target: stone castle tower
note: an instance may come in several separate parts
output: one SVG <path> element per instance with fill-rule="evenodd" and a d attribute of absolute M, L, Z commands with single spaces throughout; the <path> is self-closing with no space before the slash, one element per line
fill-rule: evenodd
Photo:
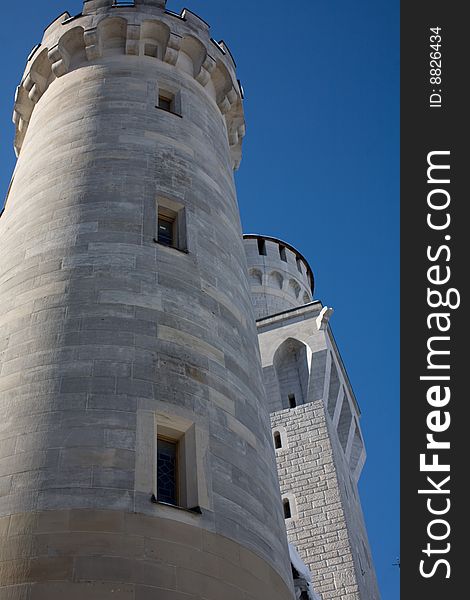
<path fill-rule="evenodd" d="M 313 273 L 307 261 L 295 248 L 276 238 L 247 234 L 244 239 L 253 301 L 256 314 L 265 388 L 268 400 L 288 537 L 310 569 L 316 590 L 324 600 L 379 600 L 379 593 L 357 488 L 357 483 L 365 461 L 365 448 L 359 423 L 360 411 L 329 325 L 332 310 L 311 299 L 314 288 Z"/>
<path fill-rule="evenodd" d="M 244 133 L 243 94 L 228 47 L 212 38 L 207 23 L 188 9 L 179 14 L 166 10 L 166 0 L 86 0 L 80 15 L 61 14 L 46 30 L 41 44 L 32 50 L 15 99 L 17 161 L 0 226 L 0 600 L 287 600 L 313 598 L 306 571 L 292 545 L 310 570 L 322 600 L 378 600 L 379 596 L 356 486 L 365 458 L 357 404 L 328 324 L 331 311 L 313 300 L 313 273 L 304 257 L 288 244 L 267 236 L 242 235 L 232 171 L 239 166 Z"/>
<path fill-rule="evenodd" d="M 62 14 L 46 29 L 42 43 L 31 52 L 16 98 L 14 115 L 18 160 L 0 223 L 0 600 L 149 600 L 292 600 L 294 590 L 247 272 L 233 174 L 240 160 L 244 124 L 241 89 L 229 49 L 211 38 L 207 23 L 186 9 L 180 15 L 166 10 L 164 0 L 87 0 L 80 15 Z"/>

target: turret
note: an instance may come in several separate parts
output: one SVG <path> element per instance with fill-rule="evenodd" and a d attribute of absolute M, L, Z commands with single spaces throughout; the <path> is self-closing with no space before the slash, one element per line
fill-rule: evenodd
<path fill-rule="evenodd" d="M 16 97 L 14 115 L 18 161 L 0 225 L 0 419 L 0 588 L 12 597 L 33 600 L 63 598 L 258 600 L 293 600 L 293 586 L 283 516 L 233 176 L 241 157 L 241 143 L 245 130 L 241 90 L 230 51 L 223 42 L 215 42 L 205 21 L 187 9 L 176 15 L 160 0 L 125 2 L 88 0 L 77 17 L 64 12 L 46 29 L 42 43 L 30 54 Z"/>
<path fill-rule="evenodd" d="M 257 319 L 282 312 L 311 302 L 314 289 L 314 279 L 312 270 L 307 261 L 299 251 L 289 244 L 279 239 L 270 236 L 248 234 L 244 236 L 244 245 L 248 263 L 248 268 L 252 299 Z"/>
<path fill-rule="evenodd" d="M 36 47 L 28 58 L 26 70 L 16 94 L 13 119 L 16 126 L 15 151 L 19 154 L 35 106 L 52 82 L 79 67 L 112 55 L 118 49 L 130 56 L 156 58 L 195 79 L 205 90 L 209 99 L 216 103 L 225 120 L 234 169 L 239 167 L 241 156 L 241 143 L 245 133 L 245 124 L 242 105 L 243 92 L 235 73 L 235 64 L 229 49 L 223 41 L 217 42 L 211 37 L 209 24 L 186 8 L 179 14 L 166 10 L 165 0 L 137 0 L 133 2 L 109 0 L 89 0 L 84 2 L 83 13 L 72 18 L 68 13 L 63 13 L 46 29 L 42 44 Z"/>
<path fill-rule="evenodd" d="M 272 237 L 257 235 L 244 235 L 244 241 L 252 298 L 255 309 L 265 388 L 271 412 L 272 434 L 275 447 L 288 538 L 310 570 L 316 591 L 324 598 L 335 600 L 379 600 L 380 596 L 359 497 L 358 484 L 366 459 L 366 450 L 360 423 L 361 412 L 330 325 L 333 309 L 312 298 L 314 287 L 313 274 L 306 259 L 288 243 Z"/>

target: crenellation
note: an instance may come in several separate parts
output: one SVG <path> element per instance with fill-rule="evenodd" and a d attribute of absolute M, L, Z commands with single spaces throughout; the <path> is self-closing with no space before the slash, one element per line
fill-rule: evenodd
<path fill-rule="evenodd" d="M 164 54 L 164 61 L 171 65 L 176 65 L 181 47 L 182 41 L 182 37 L 181 35 L 170 32 L 168 42 Z"/>
<path fill-rule="evenodd" d="M 56 17 L 44 30 L 44 36 L 45 36 L 53 32 L 53 30 L 64 24 L 69 19 L 73 18 L 67 10 Z"/>
<path fill-rule="evenodd" d="M 198 15 L 190 10 L 186 8 L 181 12 L 181 18 L 187 23 L 189 27 L 194 28 L 197 32 L 202 31 L 207 33 L 209 35 L 210 25 Z"/>
<path fill-rule="evenodd" d="M 90 0 L 85 3 L 83 13 L 72 19 L 64 19 L 65 13 L 59 16 L 45 31 L 41 54 L 47 57 L 47 62 L 43 66 L 52 74 L 44 81 L 38 76 L 38 63 L 36 54 L 28 66 L 21 85 L 29 95 L 32 104 L 26 105 L 20 100 L 15 104 L 14 121 L 17 127 L 15 150 L 19 154 L 35 106 L 55 79 L 63 77 L 69 70 L 79 68 L 90 62 L 101 62 L 103 54 L 121 48 L 123 53 L 136 60 L 149 55 L 149 47 L 155 48 L 153 57 L 192 75 L 216 102 L 227 124 L 227 134 L 232 155 L 233 169 L 238 169 L 241 158 L 241 146 L 245 131 L 241 90 L 235 75 L 233 59 L 223 48 L 218 46 L 221 51 L 216 59 L 212 56 L 214 47 L 209 36 L 209 26 L 196 15 L 187 9 L 181 13 L 181 20 L 176 23 L 164 9 L 165 2 L 142 1 L 133 7 L 120 6 L 106 0 Z M 188 60 L 192 67 L 187 68 Z"/>

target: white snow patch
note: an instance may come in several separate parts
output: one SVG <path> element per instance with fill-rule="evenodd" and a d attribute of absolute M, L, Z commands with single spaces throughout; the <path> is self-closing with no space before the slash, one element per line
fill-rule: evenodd
<path fill-rule="evenodd" d="M 308 567 L 305 564 L 299 555 L 294 545 L 290 543 L 288 543 L 289 549 L 290 560 L 292 565 L 302 578 L 306 581 L 309 595 L 309 600 L 321 600 L 320 596 L 314 591 L 311 578 L 311 574 Z"/>

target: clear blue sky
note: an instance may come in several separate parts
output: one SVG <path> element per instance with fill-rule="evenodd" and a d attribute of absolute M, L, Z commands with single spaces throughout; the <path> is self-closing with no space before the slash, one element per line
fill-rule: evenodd
<path fill-rule="evenodd" d="M 279 0 L 188 0 L 188 7 L 211 23 L 213 37 L 226 40 L 235 57 L 246 94 L 247 135 L 241 169 L 236 176 L 244 231 L 263 233 L 285 239 L 300 250 L 310 262 L 316 277 L 316 297 L 336 309 L 331 323 L 363 413 L 362 424 L 369 456 L 360 486 L 363 505 L 383 600 L 399 599 L 399 571 L 393 564 L 399 553 L 399 426 L 399 270 L 399 0 L 300 0 L 290 3 Z M 13 129 L 10 123 L 14 93 L 31 47 L 40 40 L 43 28 L 61 12 L 80 13 L 82 0 L 23 0 L 2 5 L 3 35 L 0 106 L 1 140 L 0 182 L 3 195 L 6 191 L 15 160 L 12 148 Z M 168 8 L 179 12 L 184 5 L 179 0 L 168 0 Z"/>

